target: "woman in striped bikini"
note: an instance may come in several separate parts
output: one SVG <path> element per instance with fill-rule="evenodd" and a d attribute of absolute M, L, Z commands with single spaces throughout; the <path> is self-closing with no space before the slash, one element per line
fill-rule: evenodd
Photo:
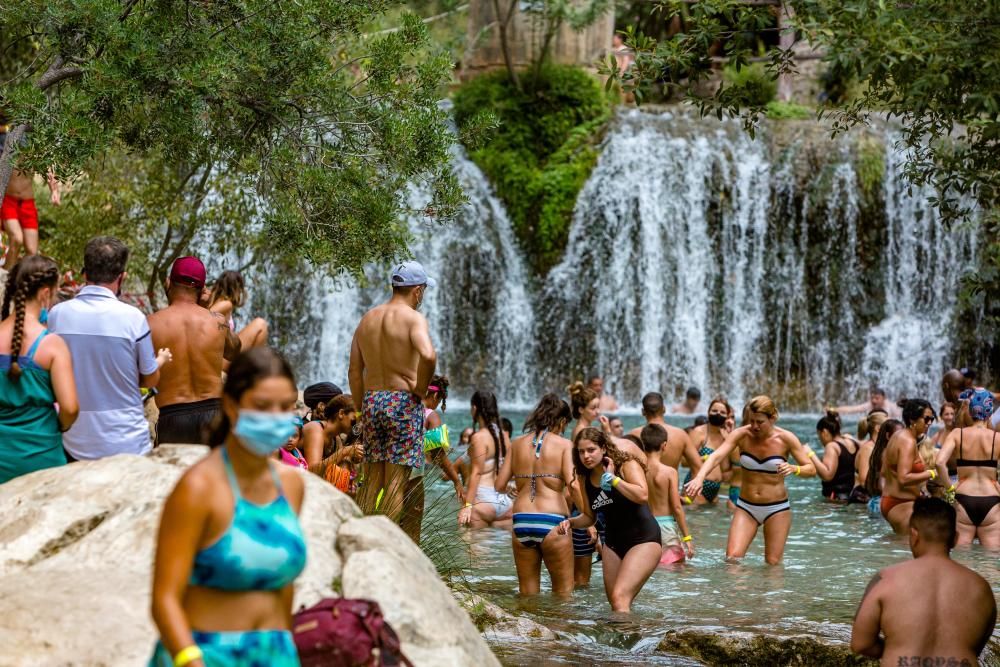
<path fill-rule="evenodd" d="M 776 564 L 781 561 L 791 525 L 791 513 L 784 478 L 793 475 L 808 477 L 815 476 L 815 468 L 809 459 L 815 454 L 803 446 L 796 436 L 790 432 L 774 426 L 779 414 L 773 402 L 768 396 L 757 396 L 748 403 L 749 419 L 748 424 L 733 431 L 721 446 L 710 455 L 695 478 L 684 487 L 688 497 L 695 497 L 701 492 L 708 474 L 729 457 L 731 451 L 739 448 L 742 473 L 741 486 L 730 528 L 726 552 L 727 559 L 742 559 L 760 528 L 764 529 L 765 559 L 768 564 Z M 786 460 L 790 454 L 799 464 L 791 466 Z"/>
<path fill-rule="evenodd" d="M 513 506 L 513 529 L 512 546 L 521 595 L 530 595 L 539 593 L 542 560 L 550 572 L 553 592 L 562 595 L 570 595 L 574 586 L 574 561 L 571 537 L 554 530 L 569 514 L 565 491 L 568 482 L 573 476 L 572 443 L 561 435 L 572 417 L 569 406 L 555 394 L 549 393 L 544 396 L 525 422 L 525 435 L 513 440 L 496 476 L 495 490 L 503 493 L 512 477 L 516 482 L 517 496 Z"/>

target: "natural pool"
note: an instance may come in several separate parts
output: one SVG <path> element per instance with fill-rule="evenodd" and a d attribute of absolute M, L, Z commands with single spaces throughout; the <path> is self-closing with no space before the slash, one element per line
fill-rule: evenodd
<path fill-rule="evenodd" d="M 830 643 L 848 643 L 854 610 L 869 580 L 878 569 L 911 557 L 906 540 L 895 537 L 881 516 L 870 516 L 865 507 L 831 505 L 820 500 L 818 480 L 791 478 L 788 484 L 794 519 L 782 566 L 771 567 L 764 564 L 762 536 L 758 536 L 745 561 L 737 565 L 723 561 L 730 515 L 723 504 L 692 509 L 687 514 L 698 553 L 689 564 L 656 571 L 636 600 L 632 616 L 614 616 L 604 594 L 599 562 L 595 564 L 590 588 L 577 590 L 570 601 L 557 600 L 546 593 L 532 599 L 519 599 L 508 531 L 496 529 L 462 531 L 442 513 L 457 514 L 458 502 L 441 498 L 452 492 L 449 483 L 436 482 L 428 495 L 428 506 L 434 508 L 424 524 L 468 545 L 470 566 L 460 574 L 472 590 L 511 612 L 521 613 L 555 631 L 559 639 L 492 642 L 492 647 L 505 665 L 632 665 L 697 665 L 690 659 L 654 652 L 667 629 L 698 629 L 711 632 L 738 630 L 785 636 L 806 634 Z M 975 569 L 1000 591 L 1000 563 L 996 555 L 977 546 L 956 550 L 954 557 Z M 821 451 L 814 432 L 816 416 L 783 416 L 778 425 L 795 432 L 803 441 Z M 445 415 L 454 441 L 469 422 L 468 413 L 454 407 Z M 626 430 L 642 423 L 641 416 L 625 416 Z M 504 412 L 520 428 L 524 412 Z M 690 418 L 668 420 L 681 426 L 691 424 Z M 549 583 L 543 567 L 543 592 Z"/>

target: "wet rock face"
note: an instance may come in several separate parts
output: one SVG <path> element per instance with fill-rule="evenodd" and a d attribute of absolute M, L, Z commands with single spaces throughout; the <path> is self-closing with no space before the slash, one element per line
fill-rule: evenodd
<path fill-rule="evenodd" d="M 156 534 L 164 501 L 186 468 L 207 454 L 206 447 L 162 445 L 149 457 L 125 455 L 44 470 L 0 484 L 0 666 L 35 667 L 42 665 L 139 665 L 147 662 L 158 634 L 150 615 L 150 597 Z M 486 644 L 419 548 L 385 517 L 364 517 L 351 499 L 316 476 L 306 474 L 306 493 L 300 517 L 309 548 L 306 570 L 295 582 L 294 610 L 340 594 L 376 600 L 401 638 L 404 653 L 417 665 L 498 665 Z"/>
<path fill-rule="evenodd" d="M 827 665 L 843 667 L 864 666 L 876 666 L 878 662 L 852 654 L 847 646 L 826 644 L 807 636 L 782 638 L 739 632 L 722 634 L 693 630 L 669 631 L 658 646 L 657 652 L 692 658 L 710 666 L 743 667 L 811 667 Z"/>

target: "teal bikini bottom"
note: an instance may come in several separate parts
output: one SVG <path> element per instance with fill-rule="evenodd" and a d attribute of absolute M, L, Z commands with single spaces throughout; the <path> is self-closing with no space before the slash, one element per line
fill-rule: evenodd
<path fill-rule="evenodd" d="M 218 632 L 202 632 L 196 631 L 192 633 L 195 643 L 201 648 L 205 667 L 299 667 L 300 663 L 291 632 L 282 630 L 259 630 L 253 631 Z M 162 643 L 158 641 L 153 655 L 149 663 L 149 667 L 173 667 L 173 659 Z"/>

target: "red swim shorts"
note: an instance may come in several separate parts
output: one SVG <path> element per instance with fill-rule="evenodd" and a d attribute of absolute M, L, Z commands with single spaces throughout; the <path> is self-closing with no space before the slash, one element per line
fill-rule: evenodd
<path fill-rule="evenodd" d="M 0 206 L 0 217 L 3 221 L 12 220 L 17 220 L 22 229 L 38 230 L 38 218 L 37 211 L 34 199 L 20 199 L 5 195 Z"/>

